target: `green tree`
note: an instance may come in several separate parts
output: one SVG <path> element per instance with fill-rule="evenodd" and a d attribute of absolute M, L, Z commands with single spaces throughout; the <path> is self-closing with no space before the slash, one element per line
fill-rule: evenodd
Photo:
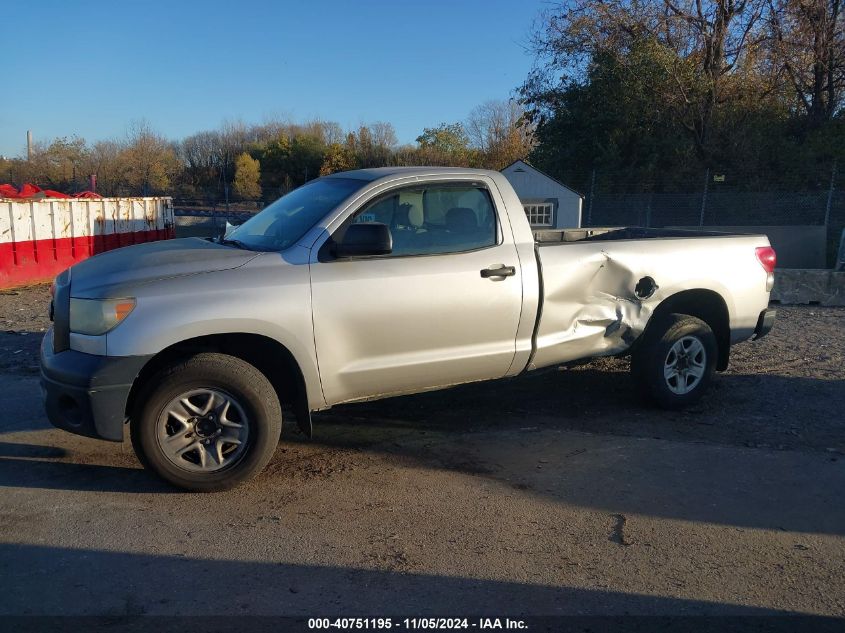
<path fill-rule="evenodd" d="M 477 161 L 477 155 L 470 147 L 470 142 L 464 127 L 461 123 L 450 124 L 442 123 L 438 126 L 433 128 L 424 128 L 423 132 L 416 140 L 418 144 L 417 161 L 422 164 L 453 166 L 473 166 Z"/>
<path fill-rule="evenodd" d="M 416 141 L 422 149 L 428 149 L 447 154 L 453 154 L 455 155 L 468 152 L 469 146 L 469 140 L 463 125 L 459 123 L 450 124 L 442 123 L 438 126 L 433 128 L 425 128 L 422 134 L 417 137 Z"/>
<path fill-rule="evenodd" d="M 262 176 L 261 183 L 265 196 L 276 197 L 319 176 L 326 149 L 320 137 L 310 133 L 297 132 L 289 136 L 285 133 L 258 147 L 252 155 L 260 161 Z"/>
<path fill-rule="evenodd" d="M 260 161 L 261 169 L 261 186 L 265 195 L 269 197 L 276 197 L 286 192 L 289 188 L 287 181 L 287 172 L 291 149 L 291 143 L 287 135 L 280 135 L 267 142 L 252 155 Z"/>
<path fill-rule="evenodd" d="M 757 73 L 762 67 L 743 63 L 754 51 L 764 37 L 763 0 L 649 0 L 633 3 L 623 0 L 574 0 L 548 13 L 533 40 L 539 63 L 520 91 L 535 116 L 545 107 L 552 106 L 562 90 L 587 82 L 594 63 L 612 59 L 624 83 L 638 82 L 652 93 L 654 107 L 664 113 L 687 134 L 700 161 L 711 163 L 720 146 L 715 139 L 714 128 L 722 108 L 730 108 L 747 93 L 735 87 L 743 82 L 743 72 Z M 637 74 L 643 66 L 643 55 L 649 72 L 644 76 Z"/>
<path fill-rule="evenodd" d="M 235 192 L 244 199 L 256 199 L 261 196 L 260 177 L 260 165 L 259 161 L 253 158 L 247 153 L 242 153 L 235 159 L 235 174 L 233 183 Z"/>
<path fill-rule="evenodd" d="M 64 137 L 54 139 L 48 145 L 42 144 L 35 144 L 32 159 L 24 164 L 20 176 L 23 180 L 32 182 L 43 187 L 61 190 L 75 190 L 79 184 L 85 181 L 84 166 L 89 151 L 84 139 L 75 136 L 70 138 Z"/>
<path fill-rule="evenodd" d="M 584 82 L 572 82 L 542 96 L 543 106 L 536 118 L 538 143 L 531 155 L 531 161 L 546 172 L 578 187 L 586 187 L 592 169 L 620 174 L 619 185 L 625 187 L 628 183 L 650 180 L 650 174 L 659 173 L 666 177 L 680 176 L 694 151 L 689 137 L 657 97 L 653 86 L 665 80 L 660 63 L 652 58 L 647 44 L 643 43 L 642 48 L 625 61 L 625 67 L 614 54 L 598 53 L 591 60 Z"/>
<path fill-rule="evenodd" d="M 325 146 L 319 137 L 311 134 L 296 134 L 293 139 L 290 146 L 290 152 L 287 165 L 287 172 L 290 178 L 292 187 L 297 187 L 308 181 L 318 177 L 324 160 Z"/>
<path fill-rule="evenodd" d="M 341 171 L 345 171 L 357 168 L 357 163 L 356 158 L 352 151 L 347 147 L 338 143 L 332 143 L 327 149 L 319 173 L 320 177 Z"/>

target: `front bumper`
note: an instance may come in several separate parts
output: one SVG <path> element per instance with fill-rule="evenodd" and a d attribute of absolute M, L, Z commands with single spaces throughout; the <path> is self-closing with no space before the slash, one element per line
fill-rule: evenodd
<path fill-rule="evenodd" d="M 44 337 L 41 347 L 41 377 L 42 393 L 48 418 L 52 424 L 58 428 L 80 435 L 118 442 L 123 440 L 123 426 L 126 420 L 126 403 L 133 383 L 141 369 L 151 356 L 110 357 L 93 355 L 67 349 L 55 354 L 53 350 L 53 332 L 52 327 Z"/>
<path fill-rule="evenodd" d="M 766 309 L 761 312 L 759 316 L 752 340 L 758 340 L 767 334 L 772 329 L 776 317 L 777 311 L 773 309 Z"/>

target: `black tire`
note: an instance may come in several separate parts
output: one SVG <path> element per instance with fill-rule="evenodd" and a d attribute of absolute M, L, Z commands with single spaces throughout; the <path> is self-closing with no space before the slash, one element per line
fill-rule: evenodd
<path fill-rule="evenodd" d="M 216 353 L 200 353 L 164 368 L 152 377 L 138 400 L 140 404 L 130 423 L 130 431 L 133 447 L 142 464 L 173 485 L 188 491 L 209 492 L 231 488 L 260 472 L 271 459 L 281 434 L 282 414 L 277 394 L 265 375 L 249 363 L 235 357 Z M 169 413 L 177 401 L 184 402 L 187 393 L 190 406 L 198 406 L 190 398 L 199 398 L 208 393 L 208 407 L 214 406 L 214 397 L 222 397 L 229 413 L 220 414 L 222 405 L 205 416 L 218 421 L 218 430 L 198 429 L 202 418 L 196 417 L 180 431 L 169 432 L 171 424 L 183 425 Z M 198 447 L 177 458 L 163 448 L 171 438 L 183 442 L 203 443 L 214 442 L 213 456 L 211 447 Z M 237 444 L 230 444 L 220 437 L 221 448 L 218 452 L 216 436 L 232 431 Z M 206 465 L 206 455 L 211 463 Z M 197 471 L 209 467 L 208 471 Z"/>
<path fill-rule="evenodd" d="M 712 378 L 718 359 L 718 348 L 715 336 L 708 324 L 693 316 L 682 314 L 670 314 L 649 325 L 631 358 L 631 371 L 639 393 L 648 401 L 665 409 L 681 409 L 697 401 L 705 392 Z M 676 352 L 686 346 L 695 351 L 695 359 L 688 350 L 680 355 Z M 671 353 L 675 354 L 676 365 L 672 366 Z M 704 370 L 699 377 L 695 375 L 702 365 Z M 676 372 L 677 363 L 681 363 L 684 368 Z M 668 366 L 669 377 L 664 373 Z M 700 351 L 694 340 L 700 343 Z"/>

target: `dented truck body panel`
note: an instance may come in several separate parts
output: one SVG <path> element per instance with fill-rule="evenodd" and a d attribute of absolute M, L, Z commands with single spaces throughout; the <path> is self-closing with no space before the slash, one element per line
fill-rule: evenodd
<path fill-rule="evenodd" d="M 751 338 L 768 303 L 771 277 L 756 258 L 755 249 L 769 246 L 766 236 L 638 229 L 577 229 L 533 232 L 516 194 L 502 173 L 484 170 L 421 167 L 362 170 L 325 177 L 360 181 L 360 186 L 306 230 L 296 243 L 281 251 L 241 250 L 221 244 L 180 239 L 164 246 L 140 245 L 93 259 L 69 271 L 70 289 L 60 296 L 96 299 L 133 297 L 136 308 L 109 333 L 92 337 L 74 334 L 69 324 L 56 322 L 57 340 L 70 340 L 71 351 L 111 357 L 155 357 L 183 342 L 205 337 L 249 334 L 271 340 L 289 352 L 303 379 L 298 409 L 320 410 L 342 402 L 380 398 L 507 376 L 590 357 L 623 354 L 641 339 L 654 315 L 668 306 L 685 309 L 677 299 L 692 290 L 705 300 L 704 312 L 724 312 L 723 351 L 731 344 Z M 489 193 L 496 220 L 495 244 L 470 251 L 325 259 L 322 255 L 338 230 L 368 203 L 396 189 L 433 183 L 470 184 Z M 503 267 L 512 268 L 507 276 L 485 274 Z M 57 314 L 66 313 L 65 306 L 57 305 Z"/>
<path fill-rule="evenodd" d="M 728 312 L 732 343 L 747 340 L 753 334 L 759 314 L 768 306 L 769 294 L 765 289 L 766 274 L 755 259 L 754 249 L 762 243 L 758 236 L 720 236 L 714 240 L 689 237 L 654 238 L 646 243 L 639 240 L 572 242 L 541 246 L 538 250 L 543 273 L 543 314 L 539 321 L 535 354 L 530 369 L 576 360 L 584 357 L 615 355 L 626 351 L 643 332 L 656 308 L 668 298 L 687 290 L 707 290 L 717 293 L 724 301 Z"/>

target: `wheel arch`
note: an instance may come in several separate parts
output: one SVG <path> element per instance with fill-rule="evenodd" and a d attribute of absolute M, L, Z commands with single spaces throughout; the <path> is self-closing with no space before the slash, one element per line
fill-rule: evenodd
<path fill-rule="evenodd" d="M 151 377 L 168 365 L 179 360 L 201 352 L 215 352 L 229 355 L 245 361 L 254 366 L 266 376 L 274 388 L 281 404 L 291 406 L 298 415 L 303 409 L 308 412 L 308 397 L 307 384 L 298 362 L 289 349 L 274 339 L 263 335 L 246 333 L 219 333 L 200 336 L 175 343 L 158 352 L 142 368 L 133 384 L 128 397 L 125 411 L 127 418 L 131 418 L 138 403 L 138 397 Z"/>
<path fill-rule="evenodd" d="M 655 309 L 640 340 L 642 340 L 650 327 L 659 322 L 661 318 L 672 313 L 685 314 L 701 319 L 710 327 L 716 338 L 718 349 L 718 357 L 716 367 L 717 371 L 724 371 L 728 367 L 730 351 L 730 313 L 726 302 L 720 294 L 712 290 L 702 289 L 693 289 L 681 291 L 664 299 Z"/>

